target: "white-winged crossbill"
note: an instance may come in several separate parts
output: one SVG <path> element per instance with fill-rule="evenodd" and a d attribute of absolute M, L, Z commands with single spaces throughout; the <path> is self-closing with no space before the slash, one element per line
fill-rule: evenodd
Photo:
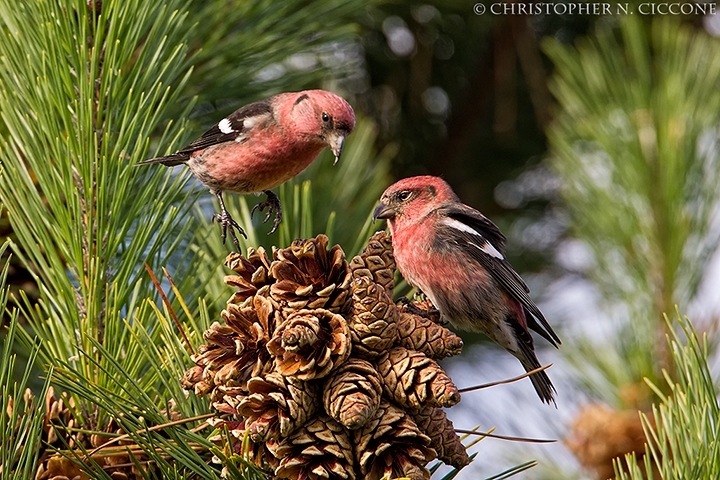
<path fill-rule="evenodd" d="M 173 154 L 141 162 L 137 165 L 160 163 L 167 166 L 186 164 L 195 176 L 218 198 L 221 212 L 212 217 L 222 225 L 222 237 L 224 243 L 228 227 L 235 243 L 240 248 L 234 229 L 242 235 L 246 234 L 225 208 L 222 193 L 226 191 L 243 194 L 264 192 L 268 199 L 252 208 L 267 209 L 266 222 L 274 211 L 275 219 L 271 233 L 276 230 L 281 220 L 282 212 L 279 198 L 271 190 L 294 177 L 307 168 L 325 147 L 330 147 L 337 161 L 341 155 L 345 139 L 355 127 L 355 116 L 352 107 L 338 95 L 322 90 L 309 90 L 299 92 L 283 93 L 244 106 L 220 121 L 196 140 Z"/>
<path fill-rule="evenodd" d="M 373 217 L 387 220 L 392 236 L 392 244 L 397 266 L 405 279 L 426 294 L 445 319 L 462 330 L 481 332 L 519 359 L 526 372 L 540 367 L 529 330 L 533 330 L 557 347 L 561 342 L 529 295 L 528 287 L 506 259 L 504 249 L 506 239 L 495 224 L 478 211 L 462 203 L 446 182 L 438 177 L 420 176 L 401 180 L 386 189 Z M 530 376 L 532 383 L 540 398 L 547 403 L 554 402 L 554 387 L 544 370 Z"/>

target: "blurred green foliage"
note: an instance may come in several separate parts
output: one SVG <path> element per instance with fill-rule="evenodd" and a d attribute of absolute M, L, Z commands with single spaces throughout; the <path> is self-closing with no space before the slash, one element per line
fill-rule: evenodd
<path fill-rule="evenodd" d="M 650 25 L 636 17 L 626 16 L 617 28 L 598 28 L 596 34 L 579 42 L 577 47 L 567 47 L 549 40 L 544 47 L 556 66 L 551 88 L 559 103 L 559 114 L 549 134 L 554 166 L 562 181 L 561 194 L 570 217 L 571 233 L 591 248 L 593 263 L 589 273 L 601 292 L 617 328 L 606 345 L 598 346 L 596 337 L 579 344 L 578 360 L 580 369 L 599 369 L 609 384 L 596 383 L 585 385 L 605 400 L 617 402 L 624 386 L 640 385 L 646 376 L 656 382 L 670 362 L 663 337 L 665 326 L 662 315 L 673 310 L 675 304 L 688 305 L 694 298 L 710 257 L 717 249 L 720 237 L 714 214 L 720 200 L 718 155 L 720 96 L 720 61 L 718 40 L 670 18 L 656 18 Z M 589 373 L 584 379 L 597 378 Z"/>

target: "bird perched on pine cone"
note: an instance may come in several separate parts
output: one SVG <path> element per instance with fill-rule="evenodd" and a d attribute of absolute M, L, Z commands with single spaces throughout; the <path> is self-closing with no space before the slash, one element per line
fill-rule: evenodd
<path fill-rule="evenodd" d="M 431 176 L 419 176 L 404 179 L 388 187 L 374 213 L 374 219 L 387 219 L 392 236 L 392 243 L 397 267 L 408 282 L 426 294 L 444 318 L 462 330 L 482 332 L 519 359 L 527 372 L 540 367 L 529 330 L 534 330 L 557 347 L 561 342 L 529 295 L 529 289 L 507 260 L 504 252 L 505 238 L 496 225 L 481 213 L 462 203 L 445 180 Z M 540 398 L 547 403 L 552 402 L 555 390 L 544 370 L 529 376 Z"/>
<path fill-rule="evenodd" d="M 138 165 L 160 163 L 166 166 L 186 164 L 192 172 L 218 199 L 221 211 L 212 218 L 221 224 L 224 243 L 228 227 L 238 250 L 240 245 L 234 230 L 245 236 L 245 232 L 226 210 L 221 193 L 227 191 L 243 194 L 264 192 L 268 199 L 251 209 L 268 210 L 264 221 L 268 221 L 274 211 L 275 219 L 271 233 L 277 229 L 282 217 L 280 200 L 271 190 L 294 177 L 307 168 L 325 147 L 330 147 L 337 162 L 342 152 L 345 139 L 355 127 L 355 116 L 352 107 L 341 97 L 323 90 L 310 90 L 298 92 L 283 93 L 244 106 L 220 121 L 196 140 L 173 154 L 139 162 Z"/>

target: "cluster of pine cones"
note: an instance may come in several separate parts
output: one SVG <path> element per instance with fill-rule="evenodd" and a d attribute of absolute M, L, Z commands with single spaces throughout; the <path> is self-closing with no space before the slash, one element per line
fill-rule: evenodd
<path fill-rule="evenodd" d="M 459 403 L 460 392 L 435 360 L 460 353 L 462 340 L 424 315 L 417 305 L 397 307 L 392 301 L 395 267 L 389 237 L 382 231 L 373 235 L 363 253 L 348 263 L 340 246 L 329 247 L 325 234 L 309 240 L 296 240 L 288 249 L 274 249 L 270 257 L 264 249 L 248 250 L 247 258 L 234 252 L 227 257 L 226 264 L 235 274 L 226 277 L 225 282 L 236 289 L 222 314 L 223 323 L 214 322 L 204 334 L 205 343 L 194 357 L 195 364 L 182 379 L 183 386 L 201 396 L 207 395 L 217 415 L 213 423 L 220 433 L 215 441 L 245 456 L 280 479 L 295 478 L 381 479 L 385 474 L 392 478 L 429 479 L 427 463 L 436 458 L 459 469 L 468 463 L 467 453 L 442 409 Z"/>

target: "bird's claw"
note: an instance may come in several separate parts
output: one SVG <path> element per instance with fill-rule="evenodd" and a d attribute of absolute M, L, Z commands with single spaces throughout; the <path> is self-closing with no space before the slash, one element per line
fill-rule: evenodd
<path fill-rule="evenodd" d="M 240 243 L 235 233 L 235 229 L 247 240 L 247 236 L 243 228 L 231 217 L 226 208 L 223 199 L 221 191 L 217 191 L 213 192 L 217 197 L 220 207 L 220 214 L 213 214 L 212 221 L 216 221 L 221 224 L 221 236 L 223 244 L 225 244 L 228 227 L 230 227 L 230 232 L 234 243 L 238 250 L 241 251 Z"/>
<path fill-rule="evenodd" d="M 220 214 L 213 214 L 212 221 L 220 223 L 221 227 L 221 236 L 223 244 L 225 244 L 228 227 L 234 243 L 238 250 L 241 251 L 239 240 L 235 232 L 236 229 L 243 237 L 247 239 L 247 236 L 243 228 L 231 217 L 227 211 L 223 210 Z"/>
<path fill-rule="evenodd" d="M 251 218 L 256 210 L 263 212 L 267 209 L 268 210 L 263 221 L 264 224 L 268 222 L 273 213 L 275 213 L 275 217 L 272 229 L 268 234 L 271 234 L 275 232 L 281 222 L 282 216 L 282 209 L 279 197 L 271 191 L 268 190 L 263 192 L 267 196 L 266 200 L 254 206 L 251 211 Z"/>
<path fill-rule="evenodd" d="M 418 289 L 416 289 L 413 295 L 413 300 L 411 301 L 418 303 L 428 300 L 427 295 L 426 297 L 425 293 Z M 407 297 L 405 297 L 406 299 L 407 301 Z"/>
<path fill-rule="evenodd" d="M 428 319 L 435 323 L 443 325 L 448 323 L 446 320 L 442 319 L 441 313 L 433 306 L 429 309 L 425 309 L 420 307 L 415 303 L 406 297 L 401 297 L 398 301 L 403 307 L 406 312 Z M 417 293 L 414 297 L 417 298 Z"/>

